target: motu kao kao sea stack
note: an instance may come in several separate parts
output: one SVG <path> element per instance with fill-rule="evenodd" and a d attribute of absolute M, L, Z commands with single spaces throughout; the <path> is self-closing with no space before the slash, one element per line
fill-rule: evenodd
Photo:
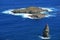
<path fill-rule="evenodd" d="M 49 27 L 47 23 L 43 31 L 43 35 L 41 36 L 45 37 L 49 37 Z"/>

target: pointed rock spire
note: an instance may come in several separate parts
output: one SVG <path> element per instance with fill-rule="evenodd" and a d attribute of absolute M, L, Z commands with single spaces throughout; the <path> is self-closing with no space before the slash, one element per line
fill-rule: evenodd
<path fill-rule="evenodd" d="M 43 31 L 43 37 L 48 37 L 49 35 L 49 27 L 47 23 Z"/>

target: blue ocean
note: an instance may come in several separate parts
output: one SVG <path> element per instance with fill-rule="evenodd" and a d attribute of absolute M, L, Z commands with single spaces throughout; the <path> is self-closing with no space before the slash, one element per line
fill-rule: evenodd
<path fill-rule="evenodd" d="M 49 26 L 50 32 L 50 37 L 52 37 L 48 40 L 60 40 L 60 0 L 0 0 L 0 40 L 42 40 L 39 36 L 42 34 L 43 30 L 44 29 L 46 24 L 50 25 Z M 55 15 L 54 16 L 42 18 L 43 19 L 34 19 L 24 18 L 20 16 L 13 15 L 9 14 L 5 14 L 1 12 L 12 9 L 25 8 L 30 6 L 35 6 L 40 7 L 53 8 L 54 10 L 55 11 L 51 12 L 51 15 Z"/>

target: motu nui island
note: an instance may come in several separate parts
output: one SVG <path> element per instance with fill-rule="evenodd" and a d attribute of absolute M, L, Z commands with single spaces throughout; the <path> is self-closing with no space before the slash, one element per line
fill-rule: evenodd
<path fill-rule="evenodd" d="M 39 19 L 44 18 L 47 14 L 45 13 L 49 11 L 47 9 L 43 9 L 39 7 L 32 6 L 30 7 L 29 7 L 21 9 L 22 8 L 18 9 L 14 9 L 14 10 L 10 12 L 13 12 L 15 14 L 19 13 L 30 14 L 28 15 L 30 18 Z"/>

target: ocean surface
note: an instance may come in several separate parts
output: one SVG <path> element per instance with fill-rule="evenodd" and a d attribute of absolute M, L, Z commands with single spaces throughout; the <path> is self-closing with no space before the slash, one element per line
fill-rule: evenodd
<path fill-rule="evenodd" d="M 41 35 L 46 24 L 48 24 L 50 29 L 50 39 L 48 40 L 60 40 L 60 0 L 0 0 L 0 40 L 43 40 L 38 36 L 42 36 Z M 52 8 L 53 12 L 50 12 L 51 15 L 55 15 L 53 16 L 47 17 L 40 19 L 33 19 L 25 18 L 19 15 L 12 15 L 8 13 L 7 14 L 2 12 L 12 9 L 15 9 L 29 7 L 30 6 L 34 6 L 41 7 L 50 8 L 48 9 Z"/>

